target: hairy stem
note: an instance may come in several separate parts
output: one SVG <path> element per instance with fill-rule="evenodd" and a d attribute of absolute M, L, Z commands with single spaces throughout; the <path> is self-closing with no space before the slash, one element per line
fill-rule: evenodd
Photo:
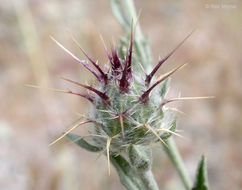
<path fill-rule="evenodd" d="M 129 147 L 128 154 L 130 163 L 133 168 L 135 168 L 137 173 L 141 179 L 144 185 L 146 190 L 159 190 L 158 186 L 155 180 L 151 170 L 152 166 L 152 151 L 150 147 L 139 145 L 132 145 Z"/>
<path fill-rule="evenodd" d="M 141 173 L 139 173 L 139 175 L 143 182 L 146 188 L 146 190 L 159 190 L 159 188 L 154 178 L 153 174 L 151 170 L 147 170 L 149 171 L 145 171 Z"/>
<path fill-rule="evenodd" d="M 144 185 L 143 184 L 142 179 L 137 175 L 135 171 L 126 159 L 119 155 L 120 156 L 111 156 L 110 159 L 111 162 L 115 168 L 119 176 L 121 182 L 123 186 L 125 186 L 127 190 L 144 190 L 146 189 Z"/>
<path fill-rule="evenodd" d="M 176 169 L 183 183 L 186 190 L 190 190 L 191 188 L 191 181 L 186 170 L 182 159 L 178 150 L 175 142 L 172 136 L 165 141 L 168 146 L 169 147 L 167 147 L 163 145 L 163 147 L 169 158 Z"/>
<path fill-rule="evenodd" d="M 154 178 L 153 174 L 151 170 L 151 162 L 145 164 L 141 166 L 138 162 L 143 163 L 145 162 L 144 153 L 141 147 L 140 149 L 135 149 L 135 154 L 131 154 L 133 155 L 131 157 L 127 155 L 127 157 L 130 157 L 128 162 L 122 155 L 116 156 L 111 156 L 110 159 L 112 163 L 119 175 L 120 181 L 126 188 L 128 190 L 159 190 L 158 186 Z M 146 168 L 141 168 L 144 167 Z"/>

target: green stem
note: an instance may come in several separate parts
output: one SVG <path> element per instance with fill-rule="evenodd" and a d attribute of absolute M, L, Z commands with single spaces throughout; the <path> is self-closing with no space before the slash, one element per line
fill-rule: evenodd
<path fill-rule="evenodd" d="M 123 156 L 119 155 L 120 156 L 111 156 L 110 159 L 118 174 L 119 174 L 120 182 L 125 186 L 127 190 L 159 190 L 158 186 L 154 178 L 153 174 L 151 170 L 151 166 L 149 166 L 149 169 L 145 169 L 137 168 L 128 162 Z M 140 157 L 136 154 L 135 159 L 136 160 L 143 160 L 142 156 Z"/>
<path fill-rule="evenodd" d="M 168 146 L 169 147 L 167 147 L 163 145 L 164 149 L 172 163 L 176 169 L 183 183 L 186 190 L 190 190 L 191 188 L 191 181 L 189 177 L 185 167 L 182 159 L 177 148 L 174 140 L 172 136 L 165 141 Z"/>
<path fill-rule="evenodd" d="M 159 190 L 159 188 L 154 178 L 153 174 L 151 170 L 146 171 L 141 173 L 139 173 L 139 175 L 143 182 L 146 188 L 146 190 Z"/>
<path fill-rule="evenodd" d="M 158 186 L 154 178 L 153 174 L 151 170 L 152 166 L 152 151 L 150 147 L 139 145 L 131 145 L 128 150 L 128 155 L 131 166 L 134 168 L 141 179 L 144 185 L 146 190 L 159 190 Z"/>
<path fill-rule="evenodd" d="M 119 176 L 121 184 L 122 183 L 124 187 L 125 186 L 127 190 L 146 190 L 141 178 L 140 178 L 132 167 L 127 160 L 120 155 L 118 156 L 110 156 L 110 160 L 113 165 L 115 168 Z"/>

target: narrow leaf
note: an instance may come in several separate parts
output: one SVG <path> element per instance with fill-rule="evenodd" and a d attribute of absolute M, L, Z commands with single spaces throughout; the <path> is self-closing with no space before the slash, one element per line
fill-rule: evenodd
<path fill-rule="evenodd" d="M 80 136 L 72 133 L 70 133 L 65 136 L 71 141 L 78 145 L 78 146 L 87 150 L 91 152 L 98 152 L 102 150 L 102 148 L 98 147 L 95 146 L 90 144 L 86 141 L 83 139 L 84 138 Z"/>
<path fill-rule="evenodd" d="M 204 155 L 202 156 L 197 168 L 197 172 L 195 182 L 193 187 L 192 190 L 208 190 L 208 184 L 207 175 L 206 168 L 205 157 Z"/>

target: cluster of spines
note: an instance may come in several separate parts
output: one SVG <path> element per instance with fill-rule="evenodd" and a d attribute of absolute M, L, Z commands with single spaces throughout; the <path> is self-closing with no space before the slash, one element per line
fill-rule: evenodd
<path fill-rule="evenodd" d="M 106 86 L 111 81 L 109 80 L 114 80 L 118 81 L 119 85 L 119 89 L 120 93 L 129 93 L 131 82 L 132 84 L 132 59 L 134 39 L 132 29 L 131 31 L 130 40 L 130 44 L 127 50 L 126 59 L 124 60 L 120 59 L 116 50 L 113 46 L 110 54 L 102 38 L 103 45 L 108 58 L 111 65 L 111 73 L 105 73 L 101 67 L 88 55 L 74 39 L 75 42 L 90 62 L 96 69 L 96 70 L 89 66 L 85 61 L 78 58 L 57 41 L 53 37 L 52 39 L 66 52 L 78 62 L 93 74 L 101 84 L 101 85 Z M 185 64 L 182 65 L 165 74 L 160 77 L 151 85 L 150 84 L 155 74 L 164 62 L 177 50 L 192 33 L 191 33 L 174 49 L 166 56 L 161 60 L 158 63 L 150 73 L 146 75 L 145 82 L 144 80 L 144 85 L 147 89 L 142 93 L 138 99 L 139 103 L 147 104 L 149 100 L 149 96 L 151 91 L 159 84 L 166 79 L 176 71 L 185 65 Z M 100 97 L 105 104 L 109 105 L 111 104 L 110 99 L 105 92 L 102 92 L 90 86 L 81 84 L 81 83 L 73 81 L 69 79 L 63 78 L 63 79 L 76 84 L 93 92 Z M 83 97 L 87 99 L 92 102 L 94 102 L 94 98 L 90 94 L 84 95 L 86 94 L 76 93 L 69 91 L 69 93 Z"/>
<path fill-rule="evenodd" d="M 143 137 L 138 137 L 137 141 L 144 141 L 144 143 L 149 143 L 146 140 L 148 130 L 159 140 L 166 145 L 163 139 L 163 136 L 174 134 L 181 136 L 173 131 L 174 125 L 166 126 L 169 128 L 158 127 L 149 121 L 150 118 L 146 117 L 147 121 L 138 122 L 133 118 L 131 116 L 131 110 L 142 106 L 142 110 L 146 110 L 147 106 L 153 106 L 153 111 L 157 113 L 158 115 L 160 111 L 163 118 L 163 109 L 159 109 L 164 105 L 170 102 L 181 100 L 197 99 L 212 98 L 210 97 L 190 97 L 167 99 L 162 98 L 162 101 L 159 106 L 155 105 L 153 99 L 150 103 L 150 94 L 153 89 L 179 69 L 183 67 L 185 63 L 159 77 L 155 82 L 151 82 L 155 74 L 161 66 L 185 41 L 192 33 L 191 33 L 174 49 L 165 57 L 161 60 L 158 63 L 149 74 L 143 73 L 145 75 L 145 79 L 143 79 L 143 83 L 139 81 L 137 83 L 135 75 L 132 71 L 132 59 L 134 40 L 132 30 L 131 33 L 129 46 L 126 51 L 126 57 L 122 59 L 119 56 L 116 49 L 112 46 L 111 52 L 108 50 L 102 38 L 101 39 L 103 43 L 105 51 L 109 60 L 111 67 L 108 72 L 104 72 L 101 68 L 80 46 L 74 38 L 73 39 L 90 62 L 96 69 L 95 70 L 83 61 L 78 58 L 57 41 L 53 37 L 52 39 L 66 52 L 93 74 L 99 82 L 101 86 L 99 90 L 91 86 L 82 84 L 78 82 L 62 77 L 62 79 L 80 86 L 92 92 L 98 96 L 95 96 L 88 94 L 77 93 L 70 90 L 58 90 L 56 91 L 77 95 L 85 98 L 96 105 L 96 111 L 98 111 L 100 106 L 104 111 L 108 111 L 110 114 L 118 102 L 115 102 L 114 97 L 110 95 L 110 91 L 106 90 L 112 86 L 119 95 L 117 96 L 124 96 L 126 97 L 133 96 L 133 88 L 131 88 L 131 84 L 142 86 L 135 94 L 132 105 L 124 110 L 113 111 L 113 119 L 118 119 L 119 121 L 120 133 L 113 136 L 113 134 L 107 136 L 106 139 L 113 138 L 117 135 L 121 137 L 122 146 L 128 146 L 128 136 L 134 137 L 130 132 L 135 129 L 141 127 L 146 131 Z M 68 134 L 77 127 L 85 123 L 93 123 L 98 126 L 99 126 L 104 124 L 105 118 L 94 118 L 94 119 L 86 117 L 86 122 L 74 126 L 51 144 L 52 145 Z M 130 131 L 124 130 L 124 125 L 126 126 L 124 122 L 131 122 L 127 124 L 137 126 Z M 126 139 L 124 134 L 128 134 Z M 163 131 L 163 135 L 159 131 Z M 107 130 L 104 125 L 105 131 Z M 103 102 L 100 104 L 97 102 Z M 163 92 L 162 96 L 164 96 Z"/>
<path fill-rule="evenodd" d="M 92 92 L 98 96 L 95 96 L 88 94 L 77 93 L 70 90 L 53 90 L 79 96 L 85 98 L 96 105 L 96 111 L 99 112 L 98 107 L 101 105 L 107 113 L 113 116 L 114 125 L 111 123 L 112 128 L 116 123 L 119 130 L 118 134 L 114 135 L 110 129 L 110 124 L 107 129 L 103 121 L 110 120 L 101 117 L 93 119 L 88 117 L 87 116 L 85 121 L 80 122 L 80 120 L 60 137 L 50 144 L 51 146 L 67 135 L 74 142 L 86 149 L 94 152 L 106 150 L 108 162 L 108 169 L 110 175 L 110 154 L 119 154 L 123 149 L 131 148 L 135 145 L 146 145 L 152 142 L 161 141 L 167 148 L 168 146 L 164 140 L 168 138 L 172 135 L 183 137 L 175 132 L 176 124 L 176 120 L 165 116 L 165 113 L 170 114 L 161 108 L 167 103 L 179 100 L 199 99 L 210 98 L 212 97 L 188 97 L 168 99 L 164 99 L 164 93 L 162 92 L 162 101 L 159 106 L 154 104 L 154 97 L 150 98 L 150 94 L 153 90 L 156 87 L 164 81 L 174 73 L 186 64 L 183 64 L 177 67 L 161 76 L 153 82 L 152 80 L 156 73 L 166 60 L 174 54 L 174 53 L 185 41 L 193 32 L 191 33 L 157 64 L 149 74 L 143 73 L 146 76 L 142 83 L 138 82 L 142 86 L 136 94 L 137 96 L 134 104 L 130 107 L 124 110 L 119 110 L 119 112 L 113 112 L 109 110 L 114 108 L 115 103 L 114 98 L 105 90 L 115 83 L 116 91 L 119 95 L 117 96 L 132 96 L 133 88 L 131 88 L 132 82 L 137 82 L 136 79 L 135 75 L 132 71 L 132 58 L 134 42 L 133 31 L 131 29 L 130 42 L 128 49 L 127 47 L 126 57 L 122 60 L 116 50 L 113 46 L 110 53 L 101 37 L 103 45 L 111 66 L 110 70 L 106 72 L 82 49 L 75 39 L 74 40 L 88 60 L 95 68 L 90 67 L 86 62 L 78 58 L 53 38 L 52 38 L 58 45 L 78 62 L 93 74 L 101 84 L 101 88 L 97 89 L 91 86 L 82 84 L 78 82 L 62 77 L 62 79 L 80 86 Z M 81 125 L 86 124 L 87 123 L 91 123 L 95 124 L 94 127 L 96 133 L 90 135 L 95 143 L 95 145 L 91 145 L 78 135 L 70 134 L 70 132 Z M 130 117 L 133 115 L 131 110 L 138 108 L 135 106 L 142 107 L 143 111 L 148 107 L 153 107 L 146 112 L 154 111 L 154 115 L 149 115 L 143 119 L 145 120 L 140 122 L 138 117 L 134 117 L 137 121 Z M 171 123 L 166 123 L 163 118 L 167 119 Z M 163 89 L 167 84 L 164 84 L 161 91 L 167 91 Z M 128 127 L 128 131 L 124 130 L 124 126 Z M 103 103 L 97 104 L 97 100 Z M 142 113 L 140 117 L 144 117 Z M 99 119 L 104 120 L 99 122 Z M 165 124 L 165 127 L 160 125 Z M 105 134 L 101 135 L 103 131 Z M 138 109 L 139 112 L 142 109 Z M 117 122 L 121 122 L 118 125 Z"/>

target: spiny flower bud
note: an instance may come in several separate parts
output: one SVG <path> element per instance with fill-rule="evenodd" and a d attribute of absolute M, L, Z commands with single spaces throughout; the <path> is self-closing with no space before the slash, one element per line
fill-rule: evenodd
<path fill-rule="evenodd" d="M 69 93 L 81 96 L 92 102 L 93 107 L 88 117 L 86 115 L 87 122 L 92 123 L 90 134 L 87 139 L 71 134 L 69 131 L 62 136 L 63 138 L 65 135 L 73 141 L 83 145 L 83 147 L 91 151 L 96 150 L 106 150 L 109 156 L 109 151 L 113 154 L 120 154 L 124 149 L 125 151 L 132 150 L 132 145 L 148 145 L 154 142 L 160 141 L 165 144 L 164 140 L 172 134 L 175 134 L 176 123 L 174 117 L 174 113 L 164 108 L 166 104 L 177 99 L 170 100 L 164 99 L 167 89 L 168 79 L 172 74 L 185 65 L 184 64 L 164 74 L 152 82 L 155 74 L 160 67 L 175 51 L 185 40 L 182 41 L 176 48 L 157 64 L 150 74 L 146 74 L 138 69 L 133 69 L 135 65 L 138 68 L 140 64 L 135 58 L 133 29 L 132 28 L 128 47 L 126 50 L 126 56 L 120 56 L 120 49 L 113 47 L 110 52 L 106 46 L 103 39 L 102 40 L 109 62 L 110 69 L 106 72 L 89 57 L 87 53 L 82 49 L 78 43 L 74 40 L 80 48 L 83 53 L 95 68 L 94 69 L 78 58 L 53 38 L 58 45 L 88 70 L 95 75 L 100 84 L 94 87 L 88 85 L 84 85 L 78 82 L 63 77 L 62 79 L 89 90 L 92 94 L 80 94 L 69 91 Z M 191 34 L 185 38 L 186 40 Z"/>

